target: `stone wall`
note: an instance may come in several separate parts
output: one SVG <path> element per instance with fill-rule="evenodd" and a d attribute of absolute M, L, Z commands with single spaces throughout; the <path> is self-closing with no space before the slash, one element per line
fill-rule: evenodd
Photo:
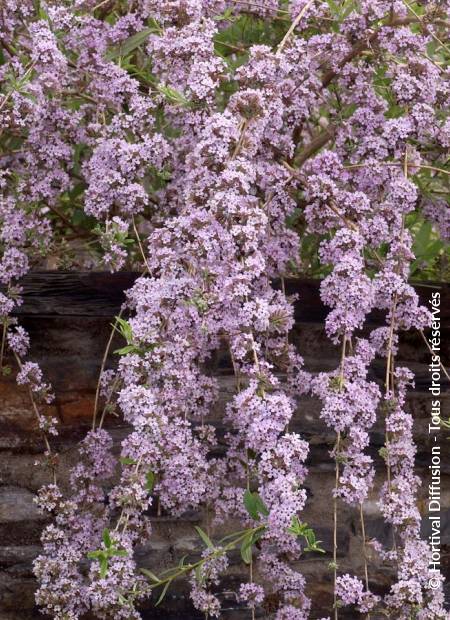
<path fill-rule="evenodd" d="M 89 427 L 99 366 L 110 331 L 111 318 L 118 312 L 123 289 L 130 285 L 135 276 L 127 274 L 111 277 L 104 274 L 32 274 L 25 282 L 25 303 L 20 312 L 20 320 L 30 333 L 32 345 L 31 357 L 40 363 L 56 394 L 53 412 L 60 421 L 61 433 L 54 443 L 60 454 L 58 477 L 66 484 L 68 472 L 77 459 L 76 443 Z M 41 465 L 43 449 L 26 393 L 16 386 L 13 375 L 0 379 L 0 620 L 28 620 L 41 617 L 34 605 L 35 584 L 31 568 L 32 560 L 39 552 L 40 531 L 45 522 L 32 501 L 36 492 L 49 476 Z M 312 619 L 330 614 L 332 585 L 329 567 L 332 547 L 332 512 L 330 499 L 334 481 L 334 466 L 328 454 L 334 438 L 319 419 L 320 403 L 304 397 L 299 402 L 293 428 L 310 441 L 309 474 L 306 483 L 309 499 L 303 519 L 313 526 L 327 553 L 323 555 L 306 555 L 297 565 L 308 581 L 308 591 L 314 601 Z M 301 295 L 296 310 L 296 324 L 292 337 L 304 358 L 309 371 L 329 370 L 337 365 L 338 353 L 325 336 L 322 322 L 326 312 L 319 302 L 317 284 L 308 282 L 289 282 L 288 287 Z M 409 395 L 409 405 L 415 420 L 415 436 L 418 443 L 417 469 L 424 482 L 420 507 L 426 512 L 426 494 L 430 446 L 428 425 L 431 397 L 428 391 L 428 352 L 419 335 L 405 334 L 398 358 L 416 373 L 416 390 Z M 154 517 L 154 534 L 149 546 L 138 551 L 139 562 L 155 572 L 174 565 L 186 553 L 195 554 L 201 548 L 193 526 L 202 523 L 202 514 L 194 512 L 176 520 L 164 515 Z M 340 570 L 362 574 L 361 534 L 358 514 L 343 506 L 339 517 L 338 548 Z M 365 504 L 367 537 L 389 542 L 391 534 L 384 525 L 376 506 L 376 491 L 382 482 L 385 468 L 377 452 L 383 443 L 383 429 L 380 421 L 373 430 L 371 452 L 377 464 L 377 476 L 373 498 Z M 190 607 L 186 583 L 179 582 L 169 592 L 162 606 L 143 611 L 144 619 L 191 620 L 204 618 Z M 245 577 L 238 555 L 232 553 L 230 570 L 220 586 L 224 620 L 243 620 L 249 618 L 248 610 L 240 609 L 231 593 Z M 442 552 L 443 570 L 450 574 L 450 456 L 443 433 L 442 493 Z M 209 421 L 218 427 L 220 438 L 223 407 L 232 394 L 234 383 L 226 353 L 218 353 L 212 369 L 220 379 L 221 398 Z M 381 594 L 388 587 L 391 576 L 389 569 L 369 557 L 369 572 L 373 590 Z M 449 287 L 443 287 L 443 335 L 447 336 L 444 357 L 448 364 L 450 357 Z M 117 450 L 128 429 L 115 418 L 107 422 Z M 276 600 L 267 600 L 257 617 L 268 618 Z M 384 364 L 376 363 L 371 370 L 373 377 L 382 380 Z M 442 399 L 442 410 L 450 416 L 450 394 L 447 390 Z M 369 321 L 375 326 L 383 317 L 374 314 Z M 425 287 L 421 291 L 426 301 L 431 291 Z M 351 612 L 341 618 L 354 618 Z M 231 519 L 227 529 L 235 526 Z M 427 535 L 426 521 L 422 532 Z M 226 533 L 223 527 L 218 535 Z"/>

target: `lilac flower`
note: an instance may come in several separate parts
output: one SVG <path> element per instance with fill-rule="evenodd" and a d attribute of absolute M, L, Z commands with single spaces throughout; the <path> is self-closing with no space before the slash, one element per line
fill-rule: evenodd
<path fill-rule="evenodd" d="M 20 326 L 16 326 L 14 331 L 8 331 L 7 338 L 8 344 L 12 351 L 20 357 L 25 357 L 29 349 L 30 341 L 29 337 L 24 328 Z"/>
<path fill-rule="evenodd" d="M 244 583 L 240 585 L 239 592 L 239 599 L 246 603 L 249 608 L 253 608 L 259 605 L 263 602 L 264 598 L 264 591 L 263 587 L 254 583 Z"/>
<path fill-rule="evenodd" d="M 22 365 L 17 377 L 17 383 L 20 385 L 27 385 L 33 393 L 43 401 L 48 404 L 53 401 L 54 397 L 50 390 L 52 389 L 49 384 L 43 382 L 43 375 L 38 363 L 27 361 Z"/>
<path fill-rule="evenodd" d="M 366 613 L 371 612 L 380 598 L 364 590 L 364 586 L 360 580 L 347 574 L 337 577 L 336 588 L 336 594 L 340 603 L 345 606 L 352 605 L 356 606 L 361 613 Z"/>
<path fill-rule="evenodd" d="M 89 236 L 95 219 L 96 244 L 88 240 L 89 260 L 113 270 L 138 267 L 146 270 L 127 293 L 127 345 L 115 371 L 106 371 L 101 380 L 101 397 L 113 404 L 131 430 L 120 446 L 121 468 L 116 478 L 111 439 L 106 431 L 95 427 L 80 444 L 79 461 L 71 470 L 69 495 L 47 484 L 38 501 L 55 519 L 43 532 L 43 551 L 34 566 L 40 584 L 36 599 L 46 613 L 61 620 L 91 614 L 101 618 L 139 618 L 138 604 L 151 593 L 133 557 L 136 545 L 147 542 L 151 532 L 148 511 L 157 498 L 159 510 L 174 515 L 206 505 L 217 523 L 233 513 L 245 528 L 256 520 L 244 506 L 245 490 L 251 489 L 265 505 L 258 522 L 264 529 L 253 559 L 279 603 L 276 620 L 306 620 L 311 610 L 303 577 L 291 566 L 303 549 L 287 529 L 305 508 L 308 444 L 291 429 L 298 394 L 310 394 L 321 400 L 321 419 L 338 439 L 329 457 L 336 460 L 338 478 L 333 501 L 360 507 L 373 491 L 374 471 L 368 447 L 379 404 L 383 407 L 387 442 L 382 452 L 389 468 L 389 481 L 381 487 L 379 505 L 385 521 L 396 530 L 396 553 L 375 545 L 384 560 L 395 564 L 398 579 L 381 602 L 355 576 L 338 575 L 335 594 L 358 613 L 367 614 L 378 604 L 381 612 L 394 617 L 445 618 L 442 589 L 432 593 L 427 585 L 426 550 L 420 539 L 412 416 L 405 410 L 409 373 L 392 362 L 398 350 L 401 331 L 426 328 L 431 319 L 408 280 L 415 242 L 407 229 L 417 210 L 432 220 L 444 239 L 448 236 L 448 214 L 440 197 L 443 151 L 450 145 L 450 125 L 446 117 L 449 90 L 438 46 L 440 23 L 446 20 L 446 6 L 421 7 L 421 28 L 402 0 L 363 0 L 343 11 L 324 1 L 135 0 L 113 15 L 108 4 L 77 0 L 70 6 L 45 6 L 48 18 L 29 1 L 5 0 L 0 16 L 2 40 L 0 131 L 6 137 L 0 160 L 0 292 L 0 313 L 8 346 L 21 362 L 17 382 L 29 389 L 35 403 L 51 402 L 50 388 L 36 363 L 25 359 L 30 339 L 10 315 L 22 301 L 16 283 L 62 241 L 74 249 L 72 235 Z M 329 372 L 308 374 L 289 336 L 294 324 L 293 300 L 272 284 L 308 267 L 301 253 L 312 237 L 320 242 L 318 258 L 325 273 L 319 293 L 327 308 L 326 334 L 343 349 L 341 363 Z M 226 567 L 226 558 L 207 557 L 199 574 L 191 579 L 194 607 L 213 617 L 220 617 L 220 600 L 211 590 Z M 210 421 L 218 416 L 219 390 L 211 362 L 226 349 L 231 358 L 237 387 L 226 407 L 227 434 L 219 437 L 224 456 L 215 454 L 218 439 Z M 386 359 L 391 369 L 383 397 L 369 370 L 376 355 Z M 263 602 L 264 590 L 252 582 L 241 584 L 240 597 L 251 609 Z M 102 530 L 110 531 L 120 554 L 109 556 L 107 570 L 95 558 L 108 551 Z M 386 325 L 361 337 L 373 309 L 386 313 Z M 53 418 L 38 414 L 38 425 L 46 435 L 55 431 Z"/>

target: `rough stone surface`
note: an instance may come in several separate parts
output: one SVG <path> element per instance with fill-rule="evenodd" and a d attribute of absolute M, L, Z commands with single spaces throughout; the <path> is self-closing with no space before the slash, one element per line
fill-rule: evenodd
<path fill-rule="evenodd" d="M 17 523 L 25 521 L 34 521 L 43 520 L 41 515 L 34 502 L 34 494 L 24 488 L 9 486 L 4 486 L 0 488 L 0 524 L 11 523 Z"/>

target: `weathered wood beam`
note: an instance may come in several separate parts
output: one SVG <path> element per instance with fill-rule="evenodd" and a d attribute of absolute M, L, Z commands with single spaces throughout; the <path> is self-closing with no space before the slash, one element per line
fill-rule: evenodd
<path fill-rule="evenodd" d="M 36 271 L 28 274 L 20 283 L 23 290 L 23 303 L 17 310 L 17 316 L 67 316 L 112 317 L 118 314 L 121 305 L 125 300 L 125 293 L 140 275 L 132 272 L 121 272 L 113 274 L 106 272 L 43 272 Z M 286 294 L 299 296 L 295 306 L 295 321 L 322 323 L 329 310 L 321 301 L 319 291 L 320 282 L 316 280 L 300 279 L 286 279 L 285 284 Z M 433 290 L 439 290 L 441 294 L 441 328 L 450 328 L 450 283 L 427 283 L 417 284 L 416 289 L 423 304 L 428 305 Z M 369 315 L 368 324 L 381 324 L 384 320 L 384 313 L 377 311 Z M 274 286 L 279 289 L 280 283 L 275 281 Z"/>

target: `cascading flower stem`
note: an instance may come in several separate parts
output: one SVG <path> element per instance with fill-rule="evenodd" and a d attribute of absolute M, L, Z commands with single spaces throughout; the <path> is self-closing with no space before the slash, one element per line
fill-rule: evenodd
<path fill-rule="evenodd" d="M 334 614 L 335 620 L 338 619 L 338 603 L 336 591 L 336 587 L 338 570 L 337 558 L 338 548 L 337 533 L 338 535 L 338 493 L 340 477 L 340 473 L 339 456 L 341 440 L 341 435 L 339 430 L 336 437 L 336 441 L 334 449 L 335 461 L 335 490 L 333 500 L 333 565 L 334 587 Z M 338 390 L 342 391 L 344 384 L 344 374 L 346 353 L 347 341 L 347 336 L 345 333 L 342 337 L 341 353 L 338 382 Z"/>
<path fill-rule="evenodd" d="M 330 455 L 334 460 L 332 582 L 327 613 L 337 619 L 344 605 L 354 617 L 386 614 L 397 619 L 445 620 L 442 588 L 431 593 L 426 583 L 426 547 L 420 536 L 411 416 L 404 408 L 410 373 L 397 363 L 400 333 L 414 328 L 422 333 L 429 319 L 408 279 L 411 267 L 420 268 L 421 252 L 414 261 L 412 234 L 431 223 L 435 267 L 445 252 L 440 240 L 450 240 L 450 214 L 442 196 L 448 191 L 450 131 L 446 74 L 448 3 L 360 0 L 348 5 L 318 1 L 138 0 L 128 3 L 81 0 L 70 3 L 6 0 L 0 12 L 0 134 L 0 324 L 0 371 L 6 375 L 5 359 L 11 348 L 18 363 L 17 383 L 27 387 L 41 433 L 53 435 L 56 423 L 44 412 L 51 393 L 38 366 L 27 359 L 28 338 L 14 316 L 21 302 L 20 280 L 33 268 L 139 270 L 104 349 L 94 401 L 92 428 L 80 444 L 67 495 L 52 481 L 39 493 L 39 504 L 54 520 L 43 529 L 43 550 L 35 563 L 38 604 L 55 620 L 76 620 L 88 614 L 101 619 L 139 620 L 141 603 L 161 585 L 160 597 L 176 577 L 189 577 L 192 605 L 208 618 L 220 617 L 219 581 L 228 564 L 227 552 L 239 546 L 246 573 L 234 594 L 255 619 L 262 609 L 276 620 L 305 620 L 320 613 L 306 595 L 306 579 L 294 568 L 304 552 L 321 552 L 312 528 L 300 519 L 306 503 L 308 445 L 297 432 L 297 397 L 306 393 L 321 400 L 320 417 L 336 439 Z M 285 279 L 303 273 L 321 276 L 320 296 L 328 309 L 325 333 L 341 351 L 340 365 L 328 372 L 308 373 L 293 338 L 294 300 L 286 294 Z M 206 546 L 198 558 L 159 578 L 140 571 L 136 550 L 152 537 L 152 514 L 178 516 L 191 509 L 206 513 L 206 531 L 196 530 Z M 386 425 L 386 481 L 379 496 L 379 509 L 396 538 L 394 550 L 373 543 L 384 561 L 391 563 L 397 577 L 386 597 L 371 593 L 365 520 L 366 499 L 373 496 L 375 469 L 368 449 L 380 402 Z M 362 550 L 361 576 L 346 574 L 338 567 L 340 511 L 344 505 L 360 523 Z M 214 363 L 228 349 L 237 387 L 223 408 Z M 108 425 L 113 413 L 129 428 L 116 461 Z M 209 537 L 231 513 L 243 529 L 215 545 Z M 376 355 L 386 360 L 384 395 L 370 373 Z M 386 311 L 386 325 L 370 331 L 372 309 Z M 110 365 L 113 338 L 118 332 L 125 341 Z M 46 456 L 56 464 L 46 438 Z"/>

